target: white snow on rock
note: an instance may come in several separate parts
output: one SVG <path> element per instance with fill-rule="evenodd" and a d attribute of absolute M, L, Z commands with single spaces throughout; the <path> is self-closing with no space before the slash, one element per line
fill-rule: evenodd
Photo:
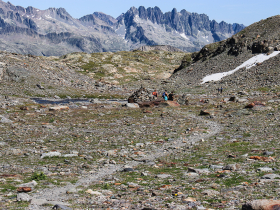
<path fill-rule="evenodd" d="M 181 33 L 180 36 L 188 40 L 190 39 L 183 33 Z"/>
<path fill-rule="evenodd" d="M 214 81 L 218 81 L 224 77 L 232 74 L 242 68 L 246 67 L 246 69 L 249 69 L 254 66 L 258 63 L 261 63 L 279 54 L 280 52 L 280 51 L 275 51 L 269 55 L 265 54 L 260 54 L 251 58 L 233 70 L 227 72 L 217 73 L 210 75 L 208 75 L 202 79 L 202 84 L 207 82 Z"/>

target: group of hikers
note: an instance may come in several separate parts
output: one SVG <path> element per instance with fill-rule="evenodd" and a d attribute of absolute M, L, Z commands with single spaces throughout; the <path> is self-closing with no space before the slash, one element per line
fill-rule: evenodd
<path fill-rule="evenodd" d="M 218 90 L 218 94 L 221 93 L 221 95 L 223 91 L 223 87 L 216 89 Z"/>
<path fill-rule="evenodd" d="M 173 91 L 169 94 L 168 95 L 167 90 L 165 90 L 162 95 L 162 97 L 166 102 L 168 100 L 173 101 L 174 99 L 174 92 Z M 155 91 L 151 94 L 155 97 L 158 98 L 158 94 L 157 90 L 153 90 Z"/>

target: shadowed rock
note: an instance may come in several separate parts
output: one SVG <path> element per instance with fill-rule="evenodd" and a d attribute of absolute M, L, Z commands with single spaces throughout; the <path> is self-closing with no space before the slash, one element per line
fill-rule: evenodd
<path fill-rule="evenodd" d="M 280 210 L 280 200 L 256 200 L 249 203 L 245 204 L 242 206 L 242 210 Z"/>

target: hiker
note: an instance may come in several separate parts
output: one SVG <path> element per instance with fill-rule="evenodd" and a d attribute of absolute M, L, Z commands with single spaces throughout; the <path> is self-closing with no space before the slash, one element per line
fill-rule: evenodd
<path fill-rule="evenodd" d="M 169 94 L 168 99 L 168 100 L 173 101 L 174 101 L 174 95 L 173 91 Z"/>
<path fill-rule="evenodd" d="M 216 89 L 218 90 L 218 95 L 220 92 L 220 88 Z"/>
<path fill-rule="evenodd" d="M 220 89 L 220 93 L 222 94 L 223 90 L 222 86 Z"/>
<path fill-rule="evenodd" d="M 152 94 L 156 99 L 158 97 L 158 93 L 156 89 L 155 89 L 153 93 Z"/>
<path fill-rule="evenodd" d="M 166 102 L 168 99 L 168 95 L 166 89 L 162 95 L 162 97 Z"/>

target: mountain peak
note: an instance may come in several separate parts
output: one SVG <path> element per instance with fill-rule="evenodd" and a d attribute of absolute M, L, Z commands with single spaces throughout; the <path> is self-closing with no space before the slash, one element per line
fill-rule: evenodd
<path fill-rule="evenodd" d="M 243 26 L 237 24 L 234 26 L 223 21 L 220 23 L 216 23 L 216 21 L 211 21 L 207 15 L 187 12 L 186 10 L 182 10 L 179 13 L 175 7 L 169 12 L 164 13 L 157 7 L 152 8 L 152 7 L 146 8 L 141 6 L 137 9 L 132 7 L 122 16 L 118 18 L 117 32 L 119 35 L 124 37 L 133 43 L 136 43 L 140 41 L 140 45 L 152 43 L 156 45 L 171 45 L 186 51 L 197 51 L 203 46 L 210 43 L 223 40 L 238 32 L 244 28 Z M 153 36 L 153 32 L 160 29 L 161 33 L 160 37 L 156 35 Z M 123 29 L 125 28 L 126 30 L 125 35 Z M 132 45 L 136 48 L 140 47 Z"/>
<path fill-rule="evenodd" d="M 30 6 L 26 8 L 19 6 L 15 6 L 10 3 L 6 3 L 0 0 L 0 38 L 3 39 L 14 36 L 14 38 L 9 40 L 9 45 L 3 47 L 3 49 L 16 49 L 16 52 L 22 53 L 27 49 L 35 47 L 37 50 L 28 50 L 29 54 L 44 55 L 59 55 L 73 51 L 96 52 L 126 50 L 131 50 L 146 45 L 169 45 L 180 49 L 181 50 L 191 52 L 200 50 L 204 45 L 225 39 L 244 28 L 242 25 L 236 24 L 233 26 L 224 22 L 219 23 L 209 20 L 208 16 L 204 14 L 190 13 L 183 9 L 179 13 L 175 7 L 169 12 L 163 13 L 158 6 L 145 8 L 143 5 L 138 8 L 132 7 L 116 19 L 109 15 L 99 12 L 95 12 L 77 19 L 73 18 L 64 8 L 50 8 L 46 10 L 40 10 Z M 27 43 L 31 43 L 32 46 L 24 47 Z M 41 41 L 32 45 L 36 39 Z M 41 42 L 47 45 L 39 44 Z"/>

